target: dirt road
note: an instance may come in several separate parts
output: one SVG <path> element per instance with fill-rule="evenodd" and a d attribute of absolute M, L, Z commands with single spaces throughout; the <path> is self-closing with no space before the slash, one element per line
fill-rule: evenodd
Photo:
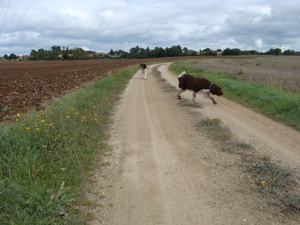
<path fill-rule="evenodd" d="M 139 71 L 133 78 L 127 88 L 115 113 L 110 144 L 114 150 L 112 155 L 106 158 L 112 164 L 101 173 L 96 174 L 96 187 L 90 195 L 91 201 L 102 206 L 94 208 L 95 218 L 91 224 L 125 225 L 145 225 L 168 224 L 172 225 L 209 224 L 283 224 L 300 224 L 300 218 L 289 220 L 281 213 L 280 209 L 267 203 L 263 196 L 253 190 L 253 182 L 242 166 L 238 155 L 230 154 L 220 151 L 218 146 L 213 142 L 205 132 L 196 127 L 196 121 L 204 117 L 220 118 L 232 131 L 238 139 L 253 146 L 261 155 L 268 155 L 277 163 L 295 168 L 300 166 L 300 136 L 298 132 L 270 120 L 265 117 L 222 97 L 216 97 L 217 105 L 213 105 L 211 101 L 201 95 L 196 95 L 201 107 L 192 106 L 192 92 L 183 93 L 181 101 L 176 99 L 176 93 L 169 90 L 163 81 L 152 74 L 158 72 L 170 85 L 177 86 L 177 78 L 168 71 L 168 63 L 150 66 L 147 80 L 143 80 Z"/>

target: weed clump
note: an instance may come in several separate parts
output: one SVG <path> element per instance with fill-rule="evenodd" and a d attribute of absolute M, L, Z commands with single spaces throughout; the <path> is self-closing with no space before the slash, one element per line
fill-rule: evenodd
<path fill-rule="evenodd" d="M 273 201 L 272 202 L 277 205 L 283 206 L 296 212 L 300 212 L 300 195 L 297 196 L 297 186 L 299 186 L 290 172 L 284 169 L 283 169 L 267 160 L 264 160 L 256 163 L 249 167 L 249 171 L 251 172 L 252 176 L 257 187 L 262 193 L 267 195 L 271 197 Z"/>
<path fill-rule="evenodd" d="M 200 120 L 196 126 L 199 127 L 200 127 L 209 132 L 213 134 L 213 138 L 222 141 L 227 141 L 231 139 L 232 138 L 232 134 L 230 130 L 227 127 L 223 125 L 223 123 L 221 119 L 209 119 L 205 118 L 207 119 Z"/>

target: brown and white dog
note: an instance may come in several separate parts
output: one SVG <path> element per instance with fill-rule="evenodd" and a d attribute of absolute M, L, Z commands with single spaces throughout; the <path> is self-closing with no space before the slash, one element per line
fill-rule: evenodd
<path fill-rule="evenodd" d="M 148 69 L 146 64 L 140 64 L 140 68 L 143 79 L 145 79 L 146 81 Z"/>
<path fill-rule="evenodd" d="M 180 90 L 178 94 L 178 99 L 182 99 L 181 98 L 180 94 L 186 91 L 187 90 L 189 90 L 193 92 L 193 102 L 196 103 L 196 93 L 201 92 L 203 92 L 205 97 L 210 98 L 213 102 L 214 104 L 218 104 L 210 94 L 216 95 L 219 96 L 223 95 L 223 93 L 221 89 L 218 85 L 214 84 L 206 79 L 204 78 L 197 78 L 192 76 L 188 74 L 187 75 L 185 71 L 178 75 L 179 85 L 177 86 L 181 89 Z"/>

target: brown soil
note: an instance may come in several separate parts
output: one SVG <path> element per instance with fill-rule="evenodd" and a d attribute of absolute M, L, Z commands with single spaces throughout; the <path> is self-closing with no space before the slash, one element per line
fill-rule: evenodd
<path fill-rule="evenodd" d="M 292 129 L 269 119 L 223 97 L 216 97 L 217 105 L 201 95 L 196 96 L 200 106 L 193 105 L 191 92 L 183 93 L 183 100 L 177 100 L 176 93 L 165 87 L 165 82 L 160 82 L 153 74 L 153 68 L 157 68 L 161 75 L 173 86 L 177 86 L 177 77 L 168 71 L 168 63 L 150 66 L 147 80 L 143 80 L 139 71 L 131 80 L 116 110 L 111 131 L 112 136 L 109 143 L 113 149 L 113 154 L 105 159 L 111 164 L 103 171 L 95 173 L 95 184 L 89 195 L 91 202 L 95 203 L 92 210 L 95 216 L 91 224 L 107 224 L 111 225 L 124 224 L 130 225 L 135 224 L 179 224 L 270 224 L 300 224 L 300 215 L 289 217 L 277 206 L 270 204 L 267 197 L 257 192 L 253 181 L 241 162 L 240 156 L 220 151 L 220 146 L 213 141 L 206 132 L 196 127 L 196 122 L 202 118 L 219 118 L 231 129 L 237 139 L 253 146 L 257 155 L 267 155 L 276 163 L 294 170 L 300 167 L 300 139 L 299 133 Z"/>
<path fill-rule="evenodd" d="M 116 64 L 114 60 L 91 60 L 89 61 L 48 61 L 14 62 L 1 62 L 0 65 L 1 69 L 0 76 L 0 121 L 10 120 L 12 115 L 27 111 L 28 109 L 35 108 L 38 110 L 43 108 L 43 103 L 46 101 L 62 95 L 73 89 L 84 85 L 89 82 L 95 81 L 107 76 L 110 72 L 130 65 L 134 65 L 138 63 L 138 60 L 129 61 L 129 60 L 120 61 Z"/>

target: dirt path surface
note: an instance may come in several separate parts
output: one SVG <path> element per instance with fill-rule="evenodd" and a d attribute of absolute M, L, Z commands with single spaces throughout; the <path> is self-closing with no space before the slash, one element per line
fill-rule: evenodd
<path fill-rule="evenodd" d="M 153 74 L 158 72 L 170 84 L 174 86 L 178 85 L 177 77 L 168 71 L 168 63 L 150 66 L 147 80 L 143 80 L 139 71 L 133 78 L 128 86 L 115 113 L 110 144 L 113 148 L 113 154 L 106 159 L 112 164 L 100 173 L 96 174 L 97 179 L 95 187 L 90 195 L 91 201 L 102 206 L 94 208 L 95 218 L 90 224 L 127 225 L 145 225 L 168 224 L 172 225 L 213 224 L 299 224 L 300 218 L 287 219 L 277 206 L 270 206 L 261 194 L 255 192 L 250 175 L 244 172 L 239 156 L 222 152 L 218 148 L 205 132 L 196 127 L 196 120 L 204 117 L 213 118 L 220 118 L 225 124 L 231 128 L 237 139 L 253 145 L 259 153 L 268 155 L 278 163 L 295 168 L 300 166 L 300 136 L 298 132 L 268 119 L 222 97 L 216 97 L 217 105 L 213 105 L 211 101 L 200 95 L 196 95 L 201 107 L 192 106 L 192 92 L 183 93 L 181 101 L 176 99 L 176 93 L 169 91 L 164 82 Z"/>

